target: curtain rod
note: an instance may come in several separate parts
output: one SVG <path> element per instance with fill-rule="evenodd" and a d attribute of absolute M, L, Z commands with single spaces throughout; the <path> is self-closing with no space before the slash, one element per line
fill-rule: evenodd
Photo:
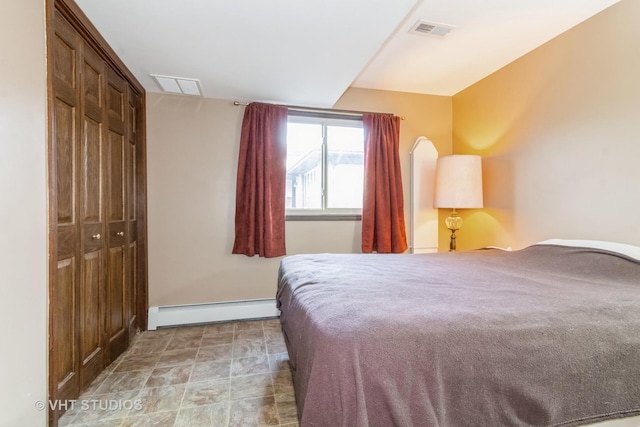
<path fill-rule="evenodd" d="M 359 111 L 345 110 L 325 108 L 314 108 L 301 106 L 281 105 L 277 104 L 280 106 L 287 107 L 288 109 L 300 111 L 318 112 L 322 112 L 340 114 L 356 116 L 362 116 L 362 114 L 368 114 L 372 112 Z M 248 106 L 250 103 L 242 103 L 238 101 L 234 101 L 232 105 L 239 106 Z M 405 120 L 407 118 L 404 116 L 400 116 L 401 120 Z M 382 113 L 385 114 L 394 115 L 391 113 Z"/>

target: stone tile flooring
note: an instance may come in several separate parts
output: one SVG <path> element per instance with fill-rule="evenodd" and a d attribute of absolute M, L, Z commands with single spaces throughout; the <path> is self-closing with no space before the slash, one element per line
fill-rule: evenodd
<path fill-rule="evenodd" d="M 162 329 L 140 333 L 132 345 L 97 378 L 60 420 L 59 426 L 112 427 L 156 426 L 160 427 L 239 426 L 298 426 L 294 394 L 287 353 L 278 319 L 259 321 L 244 321 Z"/>

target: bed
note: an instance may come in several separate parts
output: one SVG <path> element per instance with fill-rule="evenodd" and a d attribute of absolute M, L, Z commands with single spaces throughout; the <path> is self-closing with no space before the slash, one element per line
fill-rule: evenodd
<path fill-rule="evenodd" d="M 301 426 L 572 426 L 640 415 L 640 247 L 563 241 L 546 241 L 518 251 L 482 250 L 466 252 L 411 255 L 346 254 L 295 255 L 284 258 L 280 264 L 277 302 L 293 375 L 299 417 Z"/>

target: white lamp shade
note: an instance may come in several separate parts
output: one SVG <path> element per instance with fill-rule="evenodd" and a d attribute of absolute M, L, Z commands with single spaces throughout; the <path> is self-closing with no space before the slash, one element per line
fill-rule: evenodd
<path fill-rule="evenodd" d="M 438 208 L 483 208 L 483 202 L 481 157 L 477 155 L 451 155 L 442 157 L 437 160 L 434 202 L 434 206 Z"/>

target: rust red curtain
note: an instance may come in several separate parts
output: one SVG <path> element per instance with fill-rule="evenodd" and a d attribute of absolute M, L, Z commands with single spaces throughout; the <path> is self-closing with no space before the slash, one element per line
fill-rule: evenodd
<path fill-rule="evenodd" d="M 367 253 L 374 252 L 383 253 L 401 253 L 407 249 L 406 231 L 405 229 L 403 191 L 399 155 L 399 137 L 400 117 L 386 114 L 363 114 L 363 122 L 365 138 L 364 177 L 364 195 L 362 217 L 362 252 Z"/>
<path fill-rule="evenodd" d="M 285 255 L 285 197 L 287 108 L 268 104 L 252 103 L 246 107 L 242 125 L 237 176 L 235 225 L 235 240 L 232 253 L 250 256 L 275 257 Z"/>

